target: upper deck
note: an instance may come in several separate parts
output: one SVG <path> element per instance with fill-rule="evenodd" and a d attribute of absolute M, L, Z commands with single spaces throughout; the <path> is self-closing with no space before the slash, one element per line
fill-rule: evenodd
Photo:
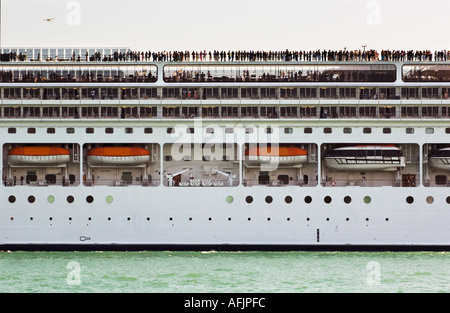
<path fill-rule="evenodd" d="M 90 84 L 110 86 L 114 85 L 141 86 L 150 85 L 155 86 L 181 84 L 233 86 L 261 85 L 345 85 L 378 84 L 383 85 L 424 84 L 428 85 L 437 84 L 442 85 L 450 82 L 450 64 L 447 52 L 425 53 L 404 52 L 400 53 L 382 51 L 380 54 L 373 50 L 366 52 L 357 51 L 323 52 L 286 51 L 278 52 L 205 52 L 132 52 L 126 49 L 77 49 L 34 49 L 22 50 L 4 49 L 0 66 L 0 81 L 3 86 L 10 86 L 52 84 L 74 86 Z"/>

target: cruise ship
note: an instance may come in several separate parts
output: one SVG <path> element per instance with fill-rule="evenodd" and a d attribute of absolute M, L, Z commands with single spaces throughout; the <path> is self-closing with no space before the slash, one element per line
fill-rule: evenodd
<path fill-rule="evenodd" d="M 445 60 L 375 59 L 353 60 L 243 59 L 194 58 L 190 59 L 119 58 L 127 49 L 34 49 L 3 49 L 0 73 L 0 127 L 1 163 L 3 183 L 0 188 L 0 249 L 66 249 L 71 250 L 130 249 L 213 249 L 217 250 L 270 249 L 322 250 L 375 249 L 446 249 L 450 247 L 450 114 L 450 64 Z"/>

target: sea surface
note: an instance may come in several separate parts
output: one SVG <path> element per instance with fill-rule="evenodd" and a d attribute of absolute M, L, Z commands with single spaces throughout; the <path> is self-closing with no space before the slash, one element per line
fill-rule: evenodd
<path fill-rule="evenodd" d="M 195 293 L 413 293 L 446 293 L 450 291 L 450 252 L 217 252 L 213 251 L 193 252 L 23 252 L 5 252 L 0 252 L 0 293 Z"/>

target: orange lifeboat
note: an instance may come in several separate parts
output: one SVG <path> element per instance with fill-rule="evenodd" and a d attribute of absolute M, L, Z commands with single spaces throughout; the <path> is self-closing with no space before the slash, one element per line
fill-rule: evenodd
<path fill-rule="evenodd" d="M 87 159 L 88 164 L 92 167 L 109 166 L 138 166 L 143 165 L 150 162 L 150 151 L 146 149 L 138 147 L 121 147 L 97 147 L 92 149 L 88 152 Z"/>
<path fill-rule="evenodd" d="M 45 146 L 23 146 L 21 147 L 16 147 L 10 150 L 8 154 L 8 164 L 13 167 L 28 166 L 36 166 L 41 167 L 50 166 L 61 167 L 66 165 L 70 160 L 70 150 L 59 147 Z"/>
<path fill-rule="evenodd" d="M 289 146 L 280 145 L 275 147 L 251 147 L 245 151 L 245 160 L 246 166 L 258 166 L 262 164 L 275 164 L 287 166 L 296 166 L 303 164 L 307 162 L 307 151 L 298 147 L 289 145 Z"/>

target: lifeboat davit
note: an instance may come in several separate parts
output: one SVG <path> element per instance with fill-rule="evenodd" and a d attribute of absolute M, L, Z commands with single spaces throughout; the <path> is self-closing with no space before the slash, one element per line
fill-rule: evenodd
<path fill-rule="evenodd" d="M 45 146 L 23 146 L 21 147 L 16 147 L 12 149 L 8 152 L 8 164 L 13 167 L 64 167 L 70 160 L 70 150 L 59 147 Z"/>
<path fill-rule="evenodd" d="M 330 150 L 324 157 L 324 162 L 327 167 L 335 170 L 348 171 L 395 171 L 400 167 L 405 167 L 405 158 L 402 154 L 400 148 L 394 145 L 357 145 L 353 146 L 341 147 Z"/>
<path fill-rule="evenodd" d="M 437 169 L 448 170 L 450 170 L 450 147 L 446 147 L 448 148 L 444 148 L 438 149 L 431 153 L 429 157 L 429 161 L 431 166 Z"/>
<path fill-rule="evenodd" d="M 300 166 L 307 162 L 307 151 L 303 149 L 293 146 L 260 147 L 252 147 L 246 150 L 245 155 L 245 166 L 258 166 L 272 164 L 270 165 L 283 166 Z"/>
<path fill-rule="evenodd" d="M 150 162 L 150 154 L 149 150 L 143 148 L 135 147 L 98 147 L 92 149 L 88 152 L 87 159 L 89 166 L 93 167 L 116 166 L 138 166 L 143 165 Z"/>

